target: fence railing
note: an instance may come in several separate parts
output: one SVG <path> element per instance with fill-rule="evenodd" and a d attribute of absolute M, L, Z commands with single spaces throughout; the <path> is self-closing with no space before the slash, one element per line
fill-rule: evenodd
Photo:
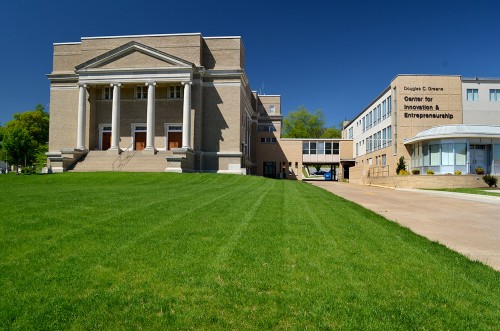
<path fill-rule="evenodd" d="M 374 166 L 370 167 L 368 173 L 368 177 L 376 177 L 389 176 L 389 165 L 386 165 L 382 166 Z"/>
<path fill-rule="evenodd" d="M 129 161 L 134 155 L 136 150 L 132 150 L 133 143 L 132 143 L 124 150 L 123 150 L 115 160 L 112 165 L 112 170 L 115 171 L 121 171 L 121 170 Z"/>

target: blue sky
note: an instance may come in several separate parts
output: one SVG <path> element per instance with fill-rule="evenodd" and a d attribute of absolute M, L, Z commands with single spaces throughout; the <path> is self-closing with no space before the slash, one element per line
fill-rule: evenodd
<path fill-rule="evenodd" d="M 335 1 L 286 2 L 282 1 L 149 1 L 35 1 L 18 0 L 5 2 L 0 13 L 1 42 L 0 124 L 10 120 L 13 113 L 34 109 L 35 104 L 49 105 L 49 83 L 45 75 L 52 71 L 52 43 L 57 42 L 74 42 L 83 37 L 114 35 L 183 33 L 199 32 L 206 36 L 241 36 L 246 50 L 246 68 L 252 89 L 282 96 L 282 111 L 284 115 L 302 105 L 312 111 L 319 108 L 324 111 L 328 125 L 337 125 L 340 121 L 353 118 L 381 92 L 397 74 L 447 74 L 486 77 L 500 77 L 500 1 Z"/>

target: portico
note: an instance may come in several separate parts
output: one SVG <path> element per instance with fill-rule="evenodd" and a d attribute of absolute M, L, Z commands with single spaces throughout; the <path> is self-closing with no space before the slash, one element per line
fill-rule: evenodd
<path fill-rule="evenodd" d="M 251 173 L 255 151 L 250 150 L 250 138 L 254 129 L 248 122 L 252 117 L 257 118 L 253 93 L 250 89 L 244 67 L 244 49 L 240 37 L 204 37 L 197 33 L 192 34 L 96 37 L 82 38 L 81 42 L 54 44 L 54 69 L 48 76 L 51 82 L 51 122 L 49 142 L 50 157 L 49 161 L 55 169 L 53 160 L 64 151 L 69 153 L 86 155 L 84 162 L 89 170 L 99 168 L 88 166 L 91 161 L 100 157 L 112 160 L 131 154 L 136 159 L 129 164 L 158 164 L 163 162 L 165 171 L 187 172 L 192 171 L 235 173 Z M 74 161 L 64 163 L 62 171 L 68 170 L 66 165 Z M 142 155 L 152 158 L 137 158 Z M 110 165 L 108 171 L 116 169 Z"/>

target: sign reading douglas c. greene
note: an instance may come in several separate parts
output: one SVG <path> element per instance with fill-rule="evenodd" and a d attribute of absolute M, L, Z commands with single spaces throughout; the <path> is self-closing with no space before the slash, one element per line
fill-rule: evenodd
<path fill-rule="evenodd" d="M 439 111 L 440 109 L 439 105 L 434 101 L 434 97 L 423 95 L 421 96 L 404 96 L 403 110 L 407 111 Z M 453 119 L 453 114 L 449 113 L 422 113 L 404 112 L 404 118 L 414 118 L 418 119 L 429 118 L 434 118 Z M 425 86 L 418 87 L 414 86 L 415 87 L 404 86 L 404 91 L 417 92 L 421 92 L 424 94 L 431 92 L 444 92 L 444 88 L 441 87 Z"/>

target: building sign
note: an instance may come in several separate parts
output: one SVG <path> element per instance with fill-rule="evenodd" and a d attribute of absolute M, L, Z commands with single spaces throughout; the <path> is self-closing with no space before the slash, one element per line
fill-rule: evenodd
<path fill-rule="evenodd" d="M 403 111 L 439 111 L 440 109 L 439 104 L 435 101 L 434 97 L 428 96 L 404 96 Z M 453 114 L 449 113 L 422 113 L 404 112 L 404 118 L 415 118 L 419 119 L 428 118 L 434 118 L 453 119 Z M 429 93 L 438 92 L 444 92 L 444 88 L 440 87 L 427 86 L 417 87 L 412 87 L 404 86 L 404 91 L 417 92 L 425 92 Z"/>

